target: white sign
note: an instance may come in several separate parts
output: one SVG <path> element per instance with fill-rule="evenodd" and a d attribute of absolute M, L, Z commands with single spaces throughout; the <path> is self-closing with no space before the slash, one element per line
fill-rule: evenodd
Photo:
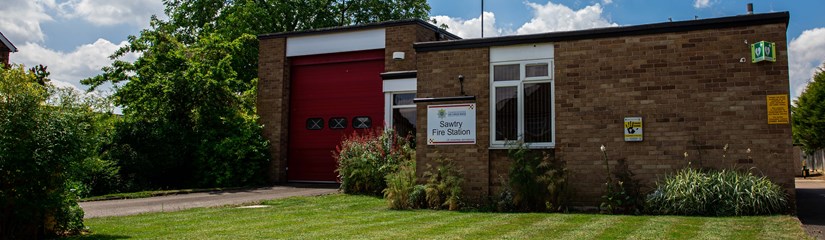
<path fill-rule="evenodd" d="M 625 141 L 633 142 L 638 141 L 643 141 L 643 132 L 642 117 L 624 117 L 624 137 Z"/>
<path fill-rule="evenodd" d="M 476 103 L 468 103 L 466 104 L 456 104 L 434 105 L 429 105 L 427 112 L 427 145 L 433 145 L 464 144 L 476 144 Z"/>

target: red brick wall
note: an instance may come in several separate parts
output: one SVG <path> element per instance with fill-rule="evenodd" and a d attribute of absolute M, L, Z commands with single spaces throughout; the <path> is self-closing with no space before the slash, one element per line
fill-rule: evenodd
<path fill-rule="evenodd" d="M 567 161 L 574 205 L 597 205 L 603 192 L 602 184 L 606 174 L 599 146 L 605 144 L 612 165 L 620 158 L 626 158 L 631 171 L 648 187 L 653 187 L 656 180 L 688 165 L 683 155 L 687 151 L 691 165 L 697 167 L 752 169 L 754 173 L 766 175 L 794 194 L 791 125 L 767 125 L 766 94 L 789 94 L 786 30 L 785 24 L 764 25 L 648 35 L 555 42 L 555 87 L 556 139 L 555 157 Z M 489 150 L 489 48 L 418 52 L 418 96 L 423 97 L 445 97 L 459 94 L 457 76 L 463 73 L 468 94 L 477 96 L 477 145 L 435 146 L 418 146 L 419 171 L 436 157 L 445 156 L 458 160 L 465 169 L 465 192 L 476 195 L 497 194 L 499 177 L 506 174 L 509 163 L 504 150 Z M 775 42 L 777 47 L 777 62 L 750 64 L 750 49 L 746 42 L 751 43 L 763 40 Z M 623 117 L 644 117 L 644 142 L 623 142 Z M 426 104 L 418 104 L 418 142 L 424 143 L 426 136 Z M 722 149 L 727 143 L 730 148 L 724 158 Z"/>

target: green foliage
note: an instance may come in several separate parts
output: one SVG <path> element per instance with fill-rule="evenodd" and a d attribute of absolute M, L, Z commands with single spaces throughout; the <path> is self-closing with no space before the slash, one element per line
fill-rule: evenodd
<path fill-rule="evenodd" d="M 540 157 L 535 151 L 529 151 L 527 144 L 520 142 L 513 143 L 508 151 L 508 155 L 512 161 L 508 174 L 509 180 L 506 184 L 512 192 L 512 203 L 518 211 L 563 211 L 569 194 L 567 186 L 567 176 L 566 163 L 544 152 Z M 505 206 L 510 203 L 504 202 L 499 203 Z M 503 199 L 499 200 L 506 200 L 506 193 Z"/>
<path fill-rule="evenodd" d="M 816 150 L 825 148 L 825 103 L 825 68 L 820 68 L 818 72 L 813 77 L 813 79 L 799 97 L 795 100 L 791 110 L 792 112 L 792 119 L 794 140 L 802 144 L 803 149 L 807 152 L 812 152 Z"/>
<path fill-rule="evenodd" d="M 427 189 L 425 185 L 421 184 L 415 184 L 409 194 L 409 202 L 410 208 L 415 209 L 420 209 L 425 208 L 427 207 L 426 190 Z"/>
<path fill-rule="evenodd" d="M 640 184 L 637 180 L 633 179 L 634 174 L 630 171 L 627 163 L 624 158 L 619 159 L 613 171 L 610 173 L 606 150 L 602 150 L 603 155 L 608 173 L 607 179 L 605 183 L 605 193 L 602 197 L 602 202 L 600 206 L 601 211 L 605 213 L 616 214 L 640 214 L 644 208 L 644 198 L 640 191 Z"/>
<path fill-rule="evenodd" d="M 144 30 L 140 38 L 130 38 L 130 45 L 118 52 L 115 56 L 121 56 L 127 52 L 144 52 L 143 56 L 134 63 L 118 62 L 115 68 L 109 68 L 104 75 L 83 81 L 95 85 L 111 78 L 130 80 L 114 94 L 115 102 L 124 107 L 124 120 L 118 124 L 107 156 L 117 160 L 122 172 L 125 190 L 140 190 L 144 189 L 256 185 L 263 183 L 268 155 L 268 143 L 261 135 L 261 126 L 257 124 L 254 109 L 254 90 L 257 83 L 255 78 L 238 79 L 248 71 L 238 72 L 236 56 L 244 54 L 248 46 L 256 43 L 255 37 L 248 34 L 229 40 L 217 34 L 206 35 L 188 46 L 180 41 L 171 30 L 172 26 L 165 22 L 154 21 L 155 31 Z M 125 73 L 131 71 L 137 73 L 130 76 Z"/>
<path fill-rule="evenodd" d="M 392 130 L 373 129 L 360 132 L 355 132 L 345 137 L 336 149 L 333 155 L 338 164 L 337 170 L 341 181 L 341 188 L 345 193 L 354 194 L 380 195 L 387 186 L 387 176 L 398 171 L 400 166 L 415 159 L 414 150 L 410 146 L 409 139 L 400 137 Z"/>
<path fill-rule="evenodd" d="M 415 159 L 411 159 L 408 161 L 402 162 L 399 167 L 398 171 L 390 173 L 385 177 L 387 187 L 383 190 L 384 196 L 391 209 L 409 209 L 417 205 L 416 203 L 422 197 L 415 194 L 421 194 L 421 192 L 414 192 L 416 185 L 417 178 L 416 173 Z M 414 200 L 412 195 L 416 195 Z"/>
<path fill-rule="evenodd" d="M 427 169 L 423 175 L 427 180 L 424 191 L 427 205 L 430 209 L 442 209 L 445 207 L 450 210 L 456 210 L 460 209 L 462 192 L 461 185 L 464 181 L 462 171 L 455 163 L 454 161 L 448 158 L 438 158 L 436 162 L 438 166 L 434 167 L 427 163 Z"/>
<path fill-rule="evenodd" d="M 789 206 L 786 194 L 781 187 L 773 183 L 765 177 L 757 177 L 750 173 L 728 170 L 712 170 L 707 172 L 690 168 L 686 168 L 672 175 L 667 176 L 662 182 L 658 183 L 655 191 L 647 196 L 647 203 L 649 212 L 657 214 L 679 215 L 728 216 L 736 216 L 770 214 L 777 214 L 786 212 Z"/>
<path fill-rule="evenodd" d="M 461 186 L 463 179 L 461 171 L 452 160 L 445 158 L 438 158 L 436 168 L 429 164 L 427 165 L 427 169 L 423 175 L 427 179 L 427 183 L 423 185 L 416 184 L 417 180 L 415 161 L 414 157 L 409 160 L 402 162 L 397 171 L 390 173 L 386 176 L 387 188 L 383 190 L 385 198 L 391 209 L 417 209 L 422 208 L 458 210 L 461 204 L 461 197 L 462 191 Z"/>
<path fill-rule="evenodd" d="M 104 124 L 100 124 L 101 119 L 111 118 L 104 100 L 89 96 L 83 96 L 70 89 L 58 89 L 46 83 L 49 80 L 38 78 L 48 76 L 43 66 L 41 72 L 25 72 L 23 65 L 0 69 L 0 213 L 0 238 L 39 238 L 77 232 L 83 229 L 83 213 L 76 202 L 77 192 L 85 189 L 82 180 L 86 171 L 87 163 L 97 156 Z"/>

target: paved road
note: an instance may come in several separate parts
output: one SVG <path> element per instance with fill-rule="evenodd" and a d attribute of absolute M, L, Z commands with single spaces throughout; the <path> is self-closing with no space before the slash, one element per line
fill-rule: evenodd
<path fill-rule="evenodd" d="M 338 190 L 334 188 L 318 188 L 283 186 L 277 186 L 263 188 L 253 189 L 196 193 L 154 197 L 148 198 L 83 202 L 79 204 L 84 210 L 85 214 L 85 218 L 93 218 L 98 217 L 131 215 L 150 212 L 163 212 L 183 210 L 191 208 L 246 204 L 258 202 L 264 200 L 283 198 L 295 196 L 314 196 L 334 193 Z"/>
<path fill-rule="evenodd" d="M 796 190 L 798 218 L 799 218 L 808 234 L 818 239 L 825 239 L 825 180 L 802 179 L 796 178 Z"/>

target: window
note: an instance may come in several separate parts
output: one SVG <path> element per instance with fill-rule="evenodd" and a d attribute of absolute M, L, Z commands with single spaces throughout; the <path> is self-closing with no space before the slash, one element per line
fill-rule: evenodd
<path fill-rule="evenodd" d="M 392 93 L 391 108 L 391 125 L 398 133 L 401 137 L 415 136 L 416 126 L 416 105 L 412 102 L 415 97 L 415 93 Z"/>
<path fill-rule="evenodd" d="M 491 83 L 491 109 L 491 141 L 493 147 L 505 147 L 506 141 L 522 140 L 532 147 L 554 147 L 554 123 L 553 103 L 554 90 L 552 72 L 552 59 L 543 60 L 496 62 L 491 63 L 492 76 Z"/>
<path fill-rule="evenodd" d="M 345 129 L 347 125 L 347 119 L 343 117 L 335 117 L 329 119 L 329 128 L 332 129 Z"/>
<path fill-rule="evenodd" d="M 353 128 L 358 129 L 366 129 L 371 127 L 371 118 L 367 116 L 359 116 L 353 118 Z"/>
<path fill-rule="evenodd" d="M 311 130 L 319 130 L 323 129 L 324 125 L 324 120 L 321 118 L 308 118 L 306 121 L 306 129 Z"/>

